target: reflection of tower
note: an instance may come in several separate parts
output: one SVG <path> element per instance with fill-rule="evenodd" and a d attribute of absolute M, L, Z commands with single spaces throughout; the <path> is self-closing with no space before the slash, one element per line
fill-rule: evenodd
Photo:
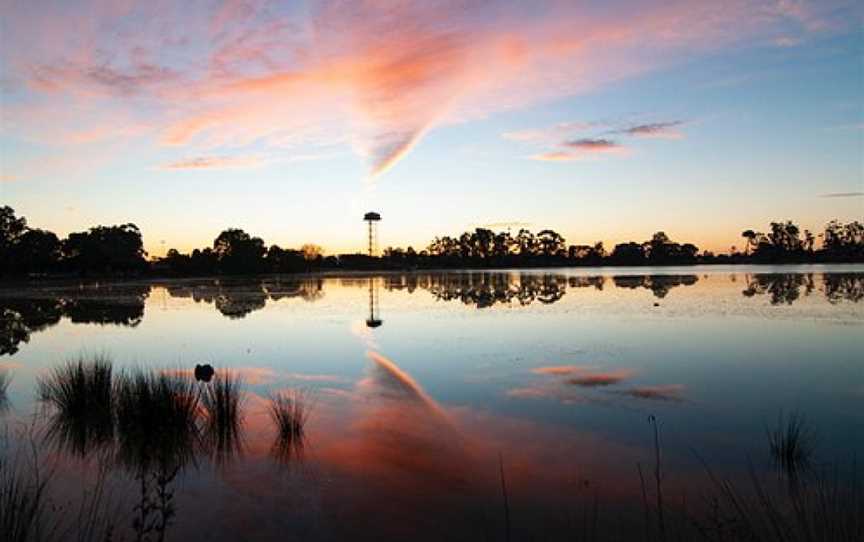
<path fill-rule="evenodd" d="M 374 278 L 369 278 L 369 316 L 366 322 L 367 327 L 374 328 L 381 326 L 384 322 L 379 317 L 379 310 L 378 289 Z"/>
<path fill-rule="evenodd" d="M 364 219 L 368 224 L 368 255 L 371 257 L 377 254 L 377 222 L 381 220 L 380 214 L 376 212 L 369 212 L 364 215 Z"/>

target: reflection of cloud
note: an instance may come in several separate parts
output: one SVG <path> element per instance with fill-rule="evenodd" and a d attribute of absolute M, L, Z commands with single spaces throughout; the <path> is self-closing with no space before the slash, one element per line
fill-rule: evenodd
<path fill-rule="evenodd" d="M 508 389 L 505 393 L 507 397 L 518 399 L 530 399 L 553 400 L 565 405 L 593 403 L 603 402 L 603 398 L 592 397 L 576 392 L 572 389 L 564 388 L 557 383 L 546 383 L 542 384 L 531 384 L 531 385 Z"/>
<path fill-rule="evenodd" d="M 538 367 L 530 370 L 535 374 L 554 375 L 568 375 L 578 371 L 582 371 L 589 368 L 585 366 L 569 365 L 562 365 L 558 366 L 550 366 Z"/>
<path fill-rule="evenodd" d="M 377 393 L 391 399 L 395 398 L 405 401 L 420 402 L 439 414 L 443 414 L 439 406 L 431 399 L 414 379 L 390 360 L 377 352 L 371 351 L 366 354 L 374 362 L 370 377 L 361 381 L 357 386 L 370 390 L 377 390 Z"/>
<path fill-rule="evenodd" d="M 635 373 L 631 370 L 625 369 L 613 371 L 581 374 L 575 377 L 568 379 L 569 384 L 585 387 L 590 387 L 607 386 L 619 383 L 623 380 L 631 377 Z"/>
<path fill-rule="evenodd" d="M 364 538 L 407 540 L 418 532 L 439 534 L 428 538 L 453 539 L 455 534 L 470 533 L 465 539 L 474 539 L 476 520 L 494 499 L 500 499 L 497 456 L 502 451 L 508 486 L 521 499 L 547 507 L 560 504 L 559 495 L 571 493 L 578 478 L 574 471 L 590 473 L 591 481 L 600 481 L 601 499 L 638 499 L 638 485 L 620 464 L 633 464 L 645 455 L 641 448 L 619 444 L 600 435 L 519 417 L 510 417 L 484 409 L 441 406 L 425 392 L 419 382 L 395 362 L 376 352 L 368 354 L 372 362 L 365 377 L 351 390 L 319 390 L 308 427 L 307 465 L 316 465 L 315 471 L 298 468 L 291 477 L 297 500 L 287 508 L 283 485 L 273 483 L 274 470 L 268 457 L 273 434 L 265 412 L 266 400 L 251 393 L 248 405 L 249 462 L 225 474 L 232 489 L 252 498 L 237 499 L 226 511 L 226 523 L 246 529 L 254 528 L 255 538 L 276 538 L 280 533 L 266 530 L 270 520 L 250 528 L 249 517 L 273 518 L 291 508 L 314 517 L 323 509 L 340 514 L 343 526 L 368 525 Z M 337 539 L 351 538 L 352 532 L 327 532 Z M 321 473 L 326 473 L 328 483 L 320 484 Z M 566 388 L 574 398 L 574 388 Z"/>
<path fill-rule="evenodd" d="M 675 384 L 671 385 L 641 386 L 614 392 L 616 393 L 642 399 L 669 401 L 679 402 L 684 400 L 680 396 L 680 392 L 684 389 L 683 385 Z"/>
<path fill-rule="evenodd" d="M 257 385 L 270 383 L 276 380 L 277 374 L 273 369 L 264 367 L 215 367 L 215 374 L 218 375 L 223 372 L 227 372 L 241 379 L 245 383 L 252 385 Z M 191 379 L 194 378 L 194 369 L 164 369 L 160 373 L 168 375 Z"/>
<path fill-rule="evenodd" d="M 346 382 L 347 378 L 339 375 L 327 374 L 318 374 L 296 373 L 288 373 L 282 376 L 287 379 L 292 380 L 319 382 Z"/>

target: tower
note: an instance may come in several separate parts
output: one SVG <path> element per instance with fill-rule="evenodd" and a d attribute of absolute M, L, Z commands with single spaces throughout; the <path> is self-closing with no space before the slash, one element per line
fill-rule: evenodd
<path fill-rule="evenodd" d="M 380 213 L 374 212 L 367 212 L 364 216 L 364 221 L 366 221 L 368 225 L 368 255 L 371 257 L 377 254 L 377 224 L 381 219 Z"/>

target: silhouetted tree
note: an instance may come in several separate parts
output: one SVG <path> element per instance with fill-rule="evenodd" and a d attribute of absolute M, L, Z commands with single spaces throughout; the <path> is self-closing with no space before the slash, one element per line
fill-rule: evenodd
<path fill-rule="evenodd" d="M 24 233 L 20 235 L 10 251 L 10 257 L 11 266 L 16 273 L 46 273 L 56 268 L 60 255 L 60 241 L 54 233 L 45 230 L 28 228 Z"/>
<path fill-rule="evenodd" d="M 620 265 L 643 265 L 645 261 L 645 251 L 643 245 L 633 242 L 620 243 L 615 246 L 610 257 L 613 264 Z"/>
<path fill-rule="evenodd" d="M 15 215 L 14 209 L 8 206 L 0 207 L 0 267 L 0 275 L 13 271 L 7 267 L 11 260 L 11 251 L 14 246 L 27 227 L 26 219 Z"/>
<path fill-rule="evenodd" d="M 822 235 L 823 241 L 823 250 L 826 261 L 837 262 L 845 261 L 854 262 L 864 261 L 864 224 L 855 221 L 844 224 L 835 220 L 827 224 Z"/>
<path fill-rule="evenodd" d="M 287 249 L 283 249 L 277 245 L 273 245 L 268 248 L 266 258 L 268 270 L 272 272 L 284 273 L 299 272 L 306 269 L 304 254 L 300 250 Z"/>
<path fill-rule="evenodd" d="M 332 269 L 361 269 L 365 270 L 442 267 L 480 268 L 573 265 L 688 265 L 698 263 L 864 262 L 864 225 L 857 221 L 846 223 L 832 221 L 825 226 L 821 248 L 816 249 L 816 235 L 790 222 L 772 222 L 768 233 L 747 229 L 740 234 L 746 241 L 745 254 L 738 253 L 733 246 L 728 254 L 701 253 L 693 243 L 677 243 L 661 230 L 642 243 L 630 241 L 617 244 L 609 255 L 601 242 L 590 245 L 567 245 L 563 236 L 548 228 L 535 234 L 523 227 L 516 235 L 479 228 L 454 236 L 435 237 L 426 249 L 418 252 L 412 248 L 388 247 L 380 258 L 360 254 L 324 255 L 321 246 L 309 243 L 298 249 L 284 249 L 276 245 L 267 248 L 263 240 L 238 229 L 226 229 L 213 241 L 213 248 L 195 249 L 188 255 L 171 248 L 164 258 L 147 262 L 141 234 L 136 225 L 98 226 L 84 232 L 74 232 L 61 241 L 52 232 L 28 227 L 25 217 L 17 217 L 11 207 L 0 207 L 0 275 L 34 277 L 60 271 L 74 274 L 127 275 L 147 271 L 175 276 L 206 276 L 216 274 L 288 273 Z"/>
<path fill-rule="evenodd" d="M 61 252 L 66 266 L 70 269 L 84 273 L 119 273 L 126 274 L 140 272 L 146 269 L 147 265 L 141 234 L 136 225 L 130 223 L 117 226 L 97 226 L 85 232 L 71 233 L 61 244 Z"/>
<path fill-rule="evenodd" d="M 218 263 L 219 270 L 224 273 L 231 274 L 255 273 L 264 270 L 264 262 L 265 246 L 263 240 L 257 237 L 252 237 L 242 229 L 226 229 L 213 241 L 213 252 Z"/>
<path fill-rule="evenodd" d="M 749 254 L 751 248 L 755 248 L 757 235 L 755 231 L 751 229 L 749 229 L 742 232 L 741 236 L 747 240 L 745 247 L 745 254 Z"/>

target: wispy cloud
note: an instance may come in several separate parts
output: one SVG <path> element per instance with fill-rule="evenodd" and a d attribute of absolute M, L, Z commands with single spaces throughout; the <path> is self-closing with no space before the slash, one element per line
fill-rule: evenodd
<path fill-rule="evenodd" d="M 532 224 L 528 222 L 518 221 L 496 221 L 498 222 L 493 222 L 478 224 L 471 224 L 470 227 L 475 228 L 481 228 L 497 230 L 512 228 L 529 228 Z"/>
<path fill-rule="evenodd" d="M 505 132 L 501 134 L 502 139 L 521 142 L 545 142 L 558 140 L 576 132 L 585 131 L 597 126 L 595 122 L 562 122 L 548 128 L 518 130 Z"/>
<path fill-rule="evenodd" d="M 606 139 L 599 139 L 584 138 L 563 142 L 562 146 L 580 151 L 595 152 L 607 152 L 620 150 L 622 146 L 612 140 Z"/>
<path fill-rule="evenodd" d="M 503 2 L 460 3 L 424 1 L 390 3 L 323 1 L 299 8 L 293 3 L 278 5 L 256 2 L 142 4 L 95 0 L 61 4 L 49 11 L 32 2 L 15 5 L 15 24 L 4 28 L 2 59 L 5 85 L 16 96 L 5 102 L 4 118 L 14 138 L 58 141 L 72 133 L 140 139 L 143 144 L 186 146 L 192 155 L 207 156 L 217 148 L 226 153 L 256 143 L 272 151 L 288 134 L 302 141 L 346 142 L 368 161 L 370 174 L 381 175 L 408 154 L 431 129 L 592 91 L 609 83 L 671 66 L 694 55 L 743 44 L 799 38 L 789 32 L 789 21 L 798 21 L 802 35 L 854 26 L 848 12 L 855 3 L 811 3 L 732 0 L 723 3 L 647 0 L 636 19 L 624 11 L 571 2 L 553 3 L 527 17 L 524 6 Z M 542 160 L 573 160 L 578 156 L 556 148 L 535 157 Z M 118 119 L 146 120 L 143 130 L 130 133 Z M 634 135 L 658 137 L 668 131 L 646 125 Z M 543 134 L 513 133 L 506 137 L 520 141 L 533 140 Z M 185 169 L 214 168 L 209 162 L 192 160 Z"/>
<path fill-rule="evenodd" d="M 256 167 L 261 165 L 262 161 L 259 157 L 253 156 L 211 156 L 207 157 L 198 157 L 185 159 L 163 165 L 160 169 L 171 170 L 198 170 L 205 169 L 214 170 Z"/>
<path fill-rule="evenodd" d="M 854 192 L 849 192 L 827 193 L 818 195 L 818 197 L 823 198 L 845 198 L 864 197 L 864 192 L 860 191 L 852 191 Z"/>
<path fill-rule="evenodd" d="M 561 123 L 549 128 L 506 132 L 501 136 L 507 139 L 533 145 L 537 144 L 545 146 L 554 145 L 554 148 L 529 156 L 532 160 L 547 161 L 573 161 L 603 154 L 626 154 L 627 148 L 619 142 L 606 136 L 613 135 L 629 137 L 667 139 L 679 139 L 683 135 L 676 129 L 685 124 L 682 120 L 643 123 L 630 123 L 622 127 L 617 123 L 607 121 L 599 122 L 571 122 Z M 572 137 L 577 132 L 590 132 L 585 137 Z M 596 135 L 589 135 L 593 131 Z"/>
<path fill-rule="evenodd" d="M 542 161 L 563 162 L 576 160 L 580 158 L 579 154 L 563 151 L 552 151 L 548 152 L 532 155 L 529 158 L 533 160 Z"/>
<path fill-rule="evenodd" d="M 614 141 L 603 138 L 581 138 L 573 140 L 561 142 L 559 146 L 564 150 L 556 150 L 534 155 L 530 157 L 535 160 L 548 161 L 566 161 L 577 160 L 601 154 L 621 154 L 625 150 L 623 146 Z"/>
<path fill-rule="evenodd" d="M 618 130 L 614 132 L 631 136 L 653 138 L 677 139 L 681 137 L 681 133 L 675 129 L 683 124 L 683 121 L 668 121 L 666 122 L 659 122 L 635 125 Z"/>

